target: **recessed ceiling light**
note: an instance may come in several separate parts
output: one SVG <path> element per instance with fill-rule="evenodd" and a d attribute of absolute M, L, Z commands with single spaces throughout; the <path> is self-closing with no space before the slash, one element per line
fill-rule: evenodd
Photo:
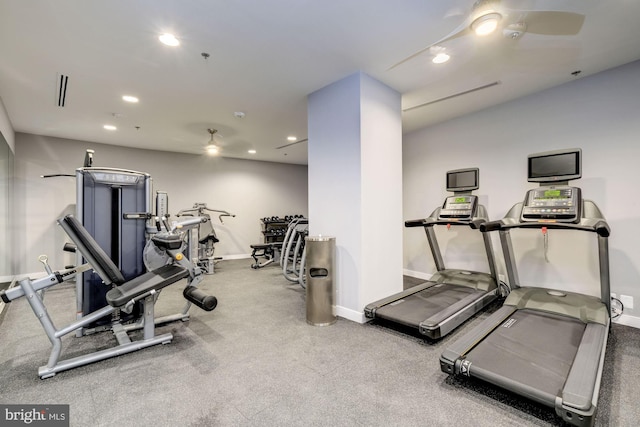
<path fill-rule="evenodd" d="M 451 57 L 447 54 L 443 52 L 439 53 L 432 59 L 432 63 L 439 64 L 447 62 L 450 58 Z"/>
<path fill-rule="evenodd" d="M 287 139 L 289 141 L 297 141 L 297 137 L 292 135 L 293 136 L 288 136 Z"/>
<path fill-rule="evenodd" d="M 122 99 L 127 102 L 134 103 L 140 102 L 139 101 L 139 99 L 137 97 L 129 95 L 126 95 L 122 96 Z"/>
<path fill-rule="evenodd" d="M 252 154 L 256 154 L 256 150 L 252 149 L 251 149 L 247 151 L 249 152 L 247 153 Z"/>
<path fill-rule="evenodd" d="M 104 129 L 112 131 L 117 130 L 117 127 L 112 125 L 111 125 L 108 124 L 103 126 Z"/>
<path fill-rule="evenodd" d="M 172 34 L 168 33 L 166 33 L 159 36 L 159 40 L 164 44 L 170 46 L 178 46 L 180 43 L 178 39 Z"/>

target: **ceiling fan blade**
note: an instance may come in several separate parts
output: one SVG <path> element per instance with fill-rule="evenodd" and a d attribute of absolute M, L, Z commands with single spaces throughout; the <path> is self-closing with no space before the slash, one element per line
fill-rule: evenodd
<path fill-rule="evenodd" d="M 468 16 L 461 24 L 445 37 L 423 48 L 409 56 L 396 63 L 387 69 L 386 71 L 389 71 L 403 64 L 420 55 L 426 51 L 433 47 L 441 44 L 448 41 L 458 38 L 470 33 L 470 29 L 469 26 L 471 22 L 470 18 Z"/>
<path fill-rule="evenodd" d="M 526 25 L 526 32 L 534 34 L 547 35 L 558 35 L 562 36 L 569 35 L 575 35 L 579 33 L 585 20 L 585 15 L 573 12 L 557 11 L 513 11 L 523 15 L 525 19 L 522 19 Z"/>

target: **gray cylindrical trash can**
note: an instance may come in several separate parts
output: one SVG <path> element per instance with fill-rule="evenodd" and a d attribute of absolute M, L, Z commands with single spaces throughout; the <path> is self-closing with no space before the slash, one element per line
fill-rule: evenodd
<path fill-rule="evenodd" d="M 333 324 L 336 320 L 335 311 L 335 294 L 334 281 L 335 275 L 334 271 L 335 261 L 335 237 L 315 236 L 309 236 L 306 239 L 306 301 L 307 323 L 317 326 L 324 326 Z"/>

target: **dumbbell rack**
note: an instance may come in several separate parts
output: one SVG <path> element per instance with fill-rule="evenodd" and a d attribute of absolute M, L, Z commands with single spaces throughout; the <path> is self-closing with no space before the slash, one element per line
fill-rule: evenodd
<path fill-rule="evenodd" d="M 276 216 L 261 218 L 263 238 L 265 244 L 274 243 L 281 243 L 284 239 L 289 222 L 293 219 L 301 217 L 303 215 L 286 215 L 284 218 Z"/>

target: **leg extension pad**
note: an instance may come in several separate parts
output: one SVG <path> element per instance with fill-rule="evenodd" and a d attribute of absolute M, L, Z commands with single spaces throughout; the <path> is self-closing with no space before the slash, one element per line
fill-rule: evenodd
<path fill-rule="evenodd" d="M 215 309 L 217 305 L 217 297 L 208 295 L 194 286 L 188 286 L 184 289 L 183 293 L 183 297 L 200 308 L 206 311 L 211 311 Z"/>

